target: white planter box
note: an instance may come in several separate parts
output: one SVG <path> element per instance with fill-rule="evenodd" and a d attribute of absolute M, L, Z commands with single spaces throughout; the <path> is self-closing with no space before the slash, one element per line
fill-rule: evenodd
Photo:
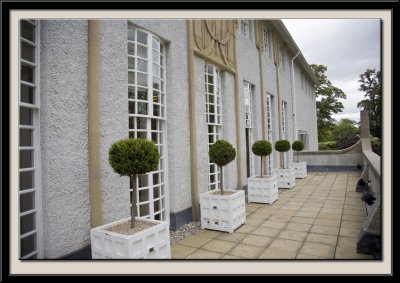
<path fill-rule="evenodd" d="M 271 204 L 278 199 L 278 178 L 275 176 L 268 177 L 264 177 L 262 178 L 258 177 L 254 177 L 248 178 L 248 202 L 266 203 Z"/>
<path fill-rule="evenodd" d="M 227 195 L 221 195 L 219 189 L 217 190 L 209 191 L 200 195 L 201 223 L 202 228 L 228 232 L 231 233 L 240 226 L 245 223 L 245 194 L 244 190 L 223 190 L 226 192 L 233 192 L 233 194 Z M 218 192 L 215 195 L 214 192 Z"/>
<path fill-rule="evenodd" d="M 301 179 L 307 177 L 307 163 L 305 162 L 294 162 L 289 164 L 289 167 L 295 170 L 295 178 L 299 178 Z"/>
<path fill-rule="evenodd" d="M 295 185 L 295 170 L 290 168 L 285 168 L 287 169 L 275 169 L 274 172 L 276 175 L 278 179 L 278 188 L 286 188 L 290 189 L 294 187 Z"/>
<path fill-rule="evenodd" d="M 130 217 L 91 229 L 91 244 L 92 258 L 95 259 L 170 259 L 171 257 L 170 247 L 169 224 L 161 221 L 136 218 L 137 221 L 143 221 L 158 224 L 132 235 L 124 235 L 104 230 L 110 227 L 130 220 Z"/>

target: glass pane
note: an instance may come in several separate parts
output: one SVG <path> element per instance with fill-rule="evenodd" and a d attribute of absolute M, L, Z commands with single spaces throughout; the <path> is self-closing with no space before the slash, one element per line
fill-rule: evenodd
<path fill-rule="evenodd" d="M 211 114 L 215 113 L 215 110 L 214 105 L 209 105 L 209 109 L 208 110 L 209 112 L 207 113 L 213 113 Z"/>
<path fill-rule="evenodd" d="M 33 167 L 33 150 L 20 150 L 20 168 L 29 168 Z"/>
<path fill-rule="evenodd" d="M 209 123 L 215 123 L 215 116 L 213 115 L 209 115 Z"/>
<path fill-rule="evenodd" d="M 20 217 L 20 235 L 30 232 L 36 229 L 35 213 L 33 213 Z"/>
<path fill-rule="evenodd" d="M 161 82 L 159 78 L 153 77 L 153 88 L 159 90 L 161 89 Z"/>
<path fill-rule="evenodd" d="M 135 30 L 133 29 L 128 29 L 128 40 L 135 41 Z"/>
<path fill-rule="evenodd" d="M 23 84 L 21 84 L 21 102 L 29 103 L 30 104 L 34 104 L 34 88 L 31 87 Z"/>
<path fill-rule="evenodd" d="M 147 103 L 139 102 L 138 103 L 138 114 L 147 115 L 148 113 L 147 107 Z"/>
<path fill-rule="evenodd" d="M 36 251 L 36 234 L 33 234 L 21 240 L 21 257 L 23 257 L 35 251 Z"/>
<path fill-rule="evenodd" d="M 21 194 L 20 197 L 20 213 L 30 210 L 34 209 L 35 207 L 35 192 L 30 192 L 32 193 Z"/>
<path fill-rule="evenodd" d="M 209 84 L 213 84 L 214 80 L 213 79 L 213 75 L 208 75 L 208 82 Z"/>
<path fill-rule="evenodd" d="M 137 49 L 138 56 L 145 58 L 148 58 L 147 53 L 147 47 L 144 47 L 139 45 L 138 44 Z"/>
<path fill-rule="evenodd" d="M 35 42 L 35 27 L 28 22 L 24 21 L 21 21 L 21 36 L 26 39 L 32 42 Z"/>
<path fill-rule="evenodd" d="M 161 213 L 154 215 L 154 219 L 159 221 L 163 220 L 161 218 Z"/>
<path fill-rule="evenodd" d="M 156 119 L 152 119 L 151 122 L 151 130 L 158 130 L 158 120 Z"/>
<path fill-rule="evenodd" d="M 135 138 L 135 132 L 131 131 L 130 133 L 129 131 L 129 138 Z"/>
<path fill-rule="evenodd" d="M 160 115 L 160 106 L 158 105 L 153 105 L 153 116 L 159 117 Z"/>
<path fill-rule="evenodd" d="M 152 54 L 153 62 L 154 63 L 160 64 L 160 54 L 158 52 L 154 51 L 153 52 L 153 56 Z"/>
<path fill-rule="evenodd" d="M 147 139 L 147 133 L 145 132 L 137 132 L 137 138 L 142 139 Z"/>
<path fill-rule="evenodd" d="M 134 118 L 133 117 L 129 117 L 129 129 L 134 129 Z"/>
<path fill-rule="evenodd" d="M 160 191 L 159 187 L 154 187 L 153 190 L 153 198 L 159 198 L 160 196 Z"/>
<path fill-rule="evenodd" d="M 135 87 L 133 87 L 129 86 L 128 89 L 128 98 L 133 99 L 135 99 Z"/>
<path fill-rule="evenodd" d="M 32 146 L 33 144 L 32 136 L 33 132 L 33 130 L 29 129 L 20 129 L 20 146 Z"/>
<path fill-rule="evenodd" d="M 135 84 L 135 73 L 130 71 L 128 71 L 128 84 Z"/>
<path fill-rule="evenodd" d="M 153 102 L 156 103 L 160 103 L 160 92 L 155 90 L 153 90 Z"/>
<path fill-rule="evenodd" d="M 137 84 L 142 86 L 146 86 L 146 87 L 148 86 L 147 77 L 149 77 L 145 74 L 139 73 L 137 73 L 137 80 L 138 80 Z"/>
<path fill-rule="evenodd" d="M 161 77 L 161 70 L 160 66 L 156 65 L 158 64 L 153 64 L 153 74 L 156 76 Z"/>
<path fill-rule="evenodd" d="M 19 173 L 20 175 L 19 179 L 20 183 L 20 188 L 21 192 L 23 190 L 34 188 L 34 172 L 32 171 L 29 171 L 25 172 L 21 172 Z"/>
<path fill-rule="evenodd" d="M 129 107 L 128 111 L 129 111 L 130 114 L 135 114 L 135 102 L 129 101 L 128 103 Z"/>
<path fill-rule="evenodd" d="M 31 45 L 30 45 L 25 42 L 21 42 L 21 58 L 23 59 L 34 63 L 35 61 L 35 48 Z"/>
<path fill-rule="evenodd" d="M 139 202 L 144 202 L 149 200 L 149 194 L 148 189 L 144 189 L 146 190 L 140 190 L 139 193 Z"/>
<path fill-rule="evenodd" d="M 138 30 L 137 33 L 137 41 L 140 43 L 147 45 L 147 34 L 143 32 Z"/>
<path fill-rule="evenodd" d="M 158 137 L 157 133 L 152 133 L 151 136 L 153 142 L 157 144 L 158 142 Z"/>
<path fill-rule="evenodd" d="M 214 86 L 212 85 L 208 85 L 208 92 L 212 94 L 214 91 Z"/>
<path fill-rule="evenodd" d="M 139 117 L 135 118 L 137 119 L 137 129 L 147 129 L 147 118 Z"/>
<path fill-rule="evenodd" d="M 161 208 L 160 204 L 160 200 L 158 200 L 154 202 L 154 211 L 159 211 Z"/>
<path fill-rule="evenodd" d="M 213 174 L 211 175 L 210 176 L 210 183 L 214 183 L 215 181 L 215 175 Z"/>
<path fill-rule="evenodd" d="M 128 69 L 130 69 L 134 70 L 135 68 L 135 58 L 129 57 L 128 58 Z"/>
<path fill-rule="evenodd" d="M 33 67 L 22 64 L 21 67 L 21 80 L 27 82 L 34 83 L 34 69 Z"/>
<path fill-rule="evenodd" d="M 153 185 L 155 185 L 159 184 L 159 174 L 153 174 Z"/>
<path fill-rule="evenodd" d="M 144 88 L 138 87 L 137 99 L 139 100 L 143 100 L 147 101 L 148 100 L 147 96 L 148 90 Z"/>
<path fill-rule="evenodd" d="M 139 59 L 138 57 L 137 62 L 137 68 L 139 71 L 146 72 L 147 74 L 148 70 L 148 61 L 143 59 Z"/>
<path fill-rule="evenodd" d="M 213 164 L 211 165 L 210 166 L 210 172 L 211 174 L 214 173 L 215 169 L 215 165 Z"/>
<path fill-rule="evenodd" d="M 131 43 L 128 43 L 128 55 L 135 55 L 135 44 Z"/>
<path fill-rule="evenodd" d="M 140 215 L 142 216 L 149 215 L 150 213 L 149 206 L 148 202 L 147 204 L 140 205 L 139 210 L 140 208 Z"/>
<path fill-rule="evenodd" d="M 153 37 L 152 40 L 152 48 L 157 50 L 158 52 L 160 49 L 160 43 L 157 39 Z"/>
<path fill-rule="evenodd" d="M 144 174 L 143 175 L 139 175 L 138 180 L 139 178 L 139 188 L 147 187 L 148 185 L 148 175 Z"/>

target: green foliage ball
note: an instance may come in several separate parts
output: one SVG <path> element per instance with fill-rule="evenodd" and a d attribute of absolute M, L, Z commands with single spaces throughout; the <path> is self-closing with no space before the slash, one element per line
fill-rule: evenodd
<path fill-rule="evenodd" d="M 296 141 L 294 141 L 292 145 L 292 149 L 295 151 L 302 151 L 304 148 L 304 143 L 302 141 L 298 140 Z"/>
<path fill-rule="evenodd" d="M 210 146 L 209 152 L 209 156 L 211 161 L 219 166 L 224 166 L 226 165 L 235 159 L 236 155 L 236 151 L 232 145 L 228 142 L 224 140 L 219 140 Z"/>
<path fill-rule="evenodd" d="M 113 143 L 109 150 L 109 162 L 114 171 L 122 176 L 131 176 L 135 174 L 144 174 L 156 170 L 159 162 L 160 156 L 157 146 L 151 141 L 140 139 L 134 139 L 130 138 L 128 139 L 123 139 Z"/>
<path fill-rule="evenodd" d="M 252 151 L 255 155 L 260 156 L 267 156 L 271 154 L 272 152 L 272 147 L 271 143 L 265 140 L 258 140 L 260 141 L 256 141 L 252 146 Z"/>
<path fill-rule="evenodd" d="M 280 152 L 285 152 L 289 151 L 291 146 L 290 147 L 290 142 L 287 140 L 279 140 L 277 141 L 276 141 L 275 145 L 275 149 Z"/>

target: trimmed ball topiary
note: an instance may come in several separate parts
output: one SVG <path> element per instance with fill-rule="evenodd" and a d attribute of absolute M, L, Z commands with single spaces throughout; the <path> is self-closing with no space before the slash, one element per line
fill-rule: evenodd
<path fill-rule="evenodd" d="M 128 176 L 133 178 L 132 202 L 131 211 L 131 229 L 133 229 L 135 225 L 136 190 L 136 180 L 138 174 L 144 174 L 156 170 L 159 162 L 160 156 L 157 146 L 151 141 L 140 139 L 132 139 L 123 139 L 113 143 L 109 150 L 109 162 L 114 171 L 121 176 Z"/>
<path fill-rule="evenodd" d="M 252 146 L 252 150 L 255 155 L 260 156 L 261 156 L 261 168 L 260 174 L 262 178 L 263 175 L 263 157 L 270 155 L 272 152 L 272 147 L 271 143 L 265 140 L 258 140 L 260 141 L 256 141 Z"/>
<path fill-rule="evenodd" d="M 290 142 L 287 140 L 278 140 L 275 144 L 275 149 L 280 152 L 286 152 L 290 150 Z"/>
<path fill-rule="evenodd" d="M 209 153 L 210 161 L 216 164 L 220 167 L 221 177 L 221 183 L 220 181 L 221 187 L 220 186 L 221 191 L 221 195 L 223 195 L 223 172 L 222 167 L 226 165 L 235 159 L 236 155 L 236 151 L 232 145 L 228 142 L 224 140 L 218 140 L 218 141 L 211 145 L 209 151 Z"/>
<path fill-rule="evenodd" d="M 298 140 L 296 141 L 294 141 L 292 145 L 292 148 L 293 150 L 298 152 L 303 150 L 304 148 L 304 143 L 302 141 Z M 297 153 L 297 162 L 299 162 L 299 156 Z"/>

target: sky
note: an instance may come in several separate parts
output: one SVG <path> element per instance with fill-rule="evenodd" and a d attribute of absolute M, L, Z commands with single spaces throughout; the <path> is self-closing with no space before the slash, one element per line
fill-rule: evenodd
<path fill-rule="evenodd" d="M 331 81 L 333 85 L 343 90 L 348 98 L 339 100 L 345 105 L 343 111 L 332 116 L 338 121 L 343 118 L 359 121 L 360 116 L 359 112 L 361 109 L 357 108 L 357 103 L 364 98 L 364 94 L 358 90 L 360 83 L 358 82 L 359 76 L 368 69 L 373 69 L 380 70 L 381 58 L 380 42 L 381 42 L 380 19 L 281 19 L 287 28 L 309 64 L 319 64 L 327 66 L 327 78 Z"/>

